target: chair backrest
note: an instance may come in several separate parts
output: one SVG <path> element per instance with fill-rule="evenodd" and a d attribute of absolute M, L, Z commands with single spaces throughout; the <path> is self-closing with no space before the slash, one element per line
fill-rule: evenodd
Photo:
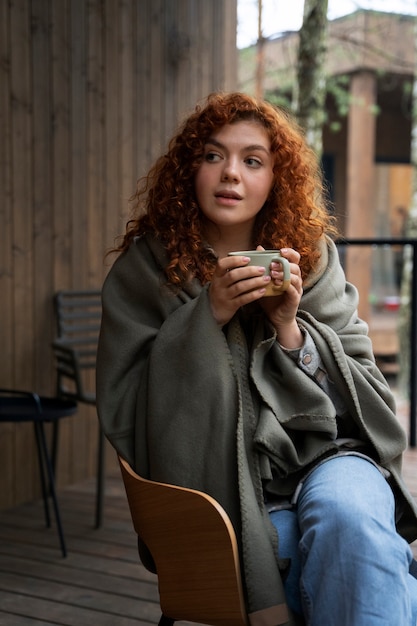
<path fill-rule="evenodd" d="M 161 608 L 164 615 L 174 619 L 219 626 L 246 626 L 248 622 L 244 603 L 237 543 L 234 529 L 225 511 L 213 498 L 202 492 L 148 480 L 137 475 L 125 460 L 119 457 L 119 461 L 133 523 L 136 532 L 151 554 L 155 564 L 158 578 Z"/>
<path fill-rule="evenodd" d="M 57 337 L 53 343 L 53 347 L 56 360 L 58 395 L 93 404 L 95 403 L 94 379 L 98 338 L 101 319 L 101 290 L 90 290 L 88 291 L 60 291 L 55 295 L 54 304 L 57 326 Z"/>

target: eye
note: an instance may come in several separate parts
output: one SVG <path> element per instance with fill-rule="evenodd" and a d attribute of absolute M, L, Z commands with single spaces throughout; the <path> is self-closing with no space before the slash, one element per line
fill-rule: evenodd
<path fill-rule="evenodd" d="M 218 153 L 213 151 L 209 151 L 205 154 L 204 158 L 206 162 L 214 163 L 220 161 L 221 159 L 221 155 Z"/>
<path fill-rule="evenodd" d="M 258 168 L 262 167 L 262 162 L 260 159 L 253 157 L 248 157 L 245 160 L 245 162 L 249 167 L 254 168 Z"/>

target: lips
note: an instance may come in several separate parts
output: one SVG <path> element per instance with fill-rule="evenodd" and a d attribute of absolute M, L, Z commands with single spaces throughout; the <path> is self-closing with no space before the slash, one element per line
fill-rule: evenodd
<path fill-rule="evenodd" d="M 215 193 L 215 198 L 224 198 L 236 200 L 241 200 L 242 198 L 237 192 L 228 190 L 221 190 Z"/>

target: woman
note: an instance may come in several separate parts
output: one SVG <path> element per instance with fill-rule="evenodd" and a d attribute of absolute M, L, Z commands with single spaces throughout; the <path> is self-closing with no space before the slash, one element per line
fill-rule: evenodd
<path fill-rule="evenodd" d="M 407 441 L 396 419 L 392 394 L 375 364 L 366 324 L 357 317 L 358 292 L 346 281 L 330 236 L 335 233 L 326 209 L 319 165 L 294 121 L 281 110 L 243 94 L 213 94 L 188 117 L 136 191 L 134 214 L 118 249 L 119 255 L 103 287 L 103 317 L 97 368 L 97 404 L 102 427 L 117 451 L 143 476 L 205 491 L 218 500 L 229 514 L 239 539 L 248 611 L 252 625 L 294 624 L 298 613 L 312 626 L 416 625 L 417 581 L 408 573 L 412 555 L 407 542 L 417 538 L 416 507 L 401 478 L 401 456 Z M 267 282 L 282 283 L 281 265 L 272 263 L 270 276 L 264 269 L 248 265 L 248 255 L 228 256 L 229 251 L 278 248 L 291 265 L 290 287 L 280 296 L 264 297 Z"/>

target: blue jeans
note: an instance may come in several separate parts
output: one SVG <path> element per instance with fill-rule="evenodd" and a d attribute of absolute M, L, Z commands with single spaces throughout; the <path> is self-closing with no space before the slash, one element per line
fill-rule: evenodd
<path fill-rule="evenodd" d="M 330 459 L 317 467 L 306 479 L 298 497 L 296 509 L 271 512 L 270 517 L 279 534 L 279 557 L 291 559 L 291 566 L 285 584 L 287 602 L 293 610 L 304 615 L 307 626 L 417 626 L 417 580 L 408 573 L 413 554 L 406 541 L 395 530 L 395 505 L 392 490 L 381 473 L 371 462 L 357 456 L 344 456 Z"/>

